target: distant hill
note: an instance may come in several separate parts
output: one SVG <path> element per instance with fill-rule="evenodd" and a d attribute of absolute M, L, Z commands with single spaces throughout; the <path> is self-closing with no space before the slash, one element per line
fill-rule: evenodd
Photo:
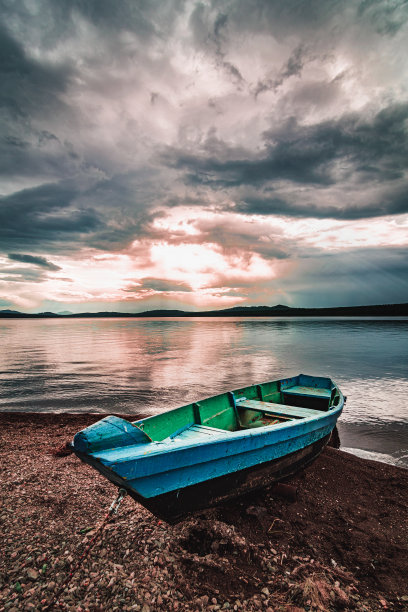
<path fill-rule="evenodd" d="M 232 316 L 247 317 L 276 317 L 280 316 L 291 317 L 301 317 L 314 316 L 318 317 L 343 316 L 408 316 L 408 303 L 398 304 L 372 305 L 343 307 L 317 308 L 300 308 L 283 305 L 269 306 L 238 306 L 226 309 L 206 311 L 154 310 L 137 313 L 107 312 L 89 313 L 81 313 L 73 314 L 67 311 L 57 313 L 47 312 L 35 314 L 24 313 L 12 310 L 0 310 L 0 318 L 56 318 L 60 317 L 69 318 L 109 318 L 126 317 L 139 318 L 146 317 L 157 318 L 180 317 L 228 317 Z"/>
<path fill-rule="evenodd" d="M 18 311 L 6 309 L 7 310 L 1 310 L 0 312 L 0 316 L 1 314 L 10 315 L 18 315 L 22 314 Z"/>

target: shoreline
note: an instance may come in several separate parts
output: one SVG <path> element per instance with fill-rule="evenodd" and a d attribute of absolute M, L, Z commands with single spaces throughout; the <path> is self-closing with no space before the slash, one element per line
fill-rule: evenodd
<path fill-rule="evenodd" d="M 2 421 L 2 414 L 9 422 L 22 420 L 45 424 L 61 423 L 65 425 L 72 423 L 78 424 L 78 428 L 85 427 L 109 414 L 132 421 L 145 418 L 152 416 L 152 412 L 127 414 L 111 412 L 107 413 L 87 412 L 40 412 L 16 410 L 0 411 L 0 424 Z M 382 453 L 377 450 L 370 450 L 354 446 L 345 445 L 341 444 L 340 449 L 343 452 L 364 459 L 394 466 L 398 468 L 408 470 L 408 464 L 400 462 L 390 453 Z M 343 430 L 345 424 L 341 422 L 337 424 L 341 441 L 344 435 Z M 379 456 L 385 457 L 381 460 Z"/>
<path fill-rule="evenodd" d="M 86 318 L 170 318 L 208 317 L 210 318 L 237 317 L 334 317 L 408 317 L 408 303 L 394 303 L 392 304 L 380 304 L 349 306 L 312 307 L 300 307 L 283 305 L 267 306 L 237 306 L 230 308 L 215 310 L 189 311 L 174 309 L 155 309 L 138 312 L 129 312 L 107 311 L 74 313 L 68 312 L 64 314 L 51 312 L 29 313 L 12 310 L 0 310 L 0 318 L 10 319 L 15 318 L 55 318 L 59 319 Z"/>
<path fill-rule="evenodd" d="M 408 469 L 368 460 L 327 447 L 314 464 L 288 481 L 297 491 L 297 501 L 279 498 L 270 491 L 264 491 L 198 514 L 178 525 L 168 526 L 128 497 L 124 501 L 114 522 L 110 523 L 60 598 L 65 610 L 138 610 L 145 612 L 160 610 L 289 610 L 293 612 L 310 609 L 333 610 L 408 610 Z M 0 513 L 3 559 L 0 563 L 0 610 L 41 610 L 56 591 L 92 536 L 90 529 L 99 523 L 116 494 L 116 488 L 94 470 L 80 462 L 74 455 L 55 457 L 55 450 L 62 447 L 79 430 L 104 416 L 100 414 L 70 414 L 1 412 L 0 419 L 2 490 Z"/>

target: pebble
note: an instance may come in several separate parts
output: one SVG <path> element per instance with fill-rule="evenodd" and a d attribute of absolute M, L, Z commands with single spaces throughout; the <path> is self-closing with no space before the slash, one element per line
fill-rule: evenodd
<path fill-rule="evenodd" d="M 36 570 L 32 568 L 27 568 L 26 572 L 29 579 L 30 578 L 32 580 L 37 580 L 39 576 L 39 572 Z"/>

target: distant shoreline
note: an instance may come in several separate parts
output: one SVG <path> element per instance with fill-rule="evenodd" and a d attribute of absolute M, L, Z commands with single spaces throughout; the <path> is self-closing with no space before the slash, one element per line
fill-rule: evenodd
<path fill-rule="evenodd" d="M 296 308 L 280 305 L 271 307 L 263 306 L 236 307 L 222 310 L 198 311 L 166 310 L 167 309 L 146 311 L 138 313 L 120 312 L 102 312 L 92 313 L 88 312 L 63 314 L 50 312 L 34 313 L 23 313 L 18 311 L 4 310 L 0 311 L 0 318 L 6 319 L 19 318 L 56 318 L 60 319 L 75 318 L 141 318 L 206 317 L 210 318 L 225 317 L 330 317 L 334 316 L 351 317 L 355 316 L 368 317 L 389 317 L 408 316 L 408 303 L 401 304 L 391 304 L 360 306 L 320 308 Z"/>

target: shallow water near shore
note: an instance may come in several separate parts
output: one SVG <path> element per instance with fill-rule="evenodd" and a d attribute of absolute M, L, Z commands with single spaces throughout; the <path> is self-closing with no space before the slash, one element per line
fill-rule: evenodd
<path fill-rule="evenodd" d="M 328 376 L 334 379 L 348 399 L 339 424 L 342 447 L 367 457 L 408 467 L 408 409 L 407 405 L 408 371 L 408 319 L 360 318 L 194 318 L 184 319 L 78 319 L 0 320 L 0 410 L 36 412 L 88 412 L 145 415 L 164 411 L 195 400 L 246 385 L 303 373 Z"/>

